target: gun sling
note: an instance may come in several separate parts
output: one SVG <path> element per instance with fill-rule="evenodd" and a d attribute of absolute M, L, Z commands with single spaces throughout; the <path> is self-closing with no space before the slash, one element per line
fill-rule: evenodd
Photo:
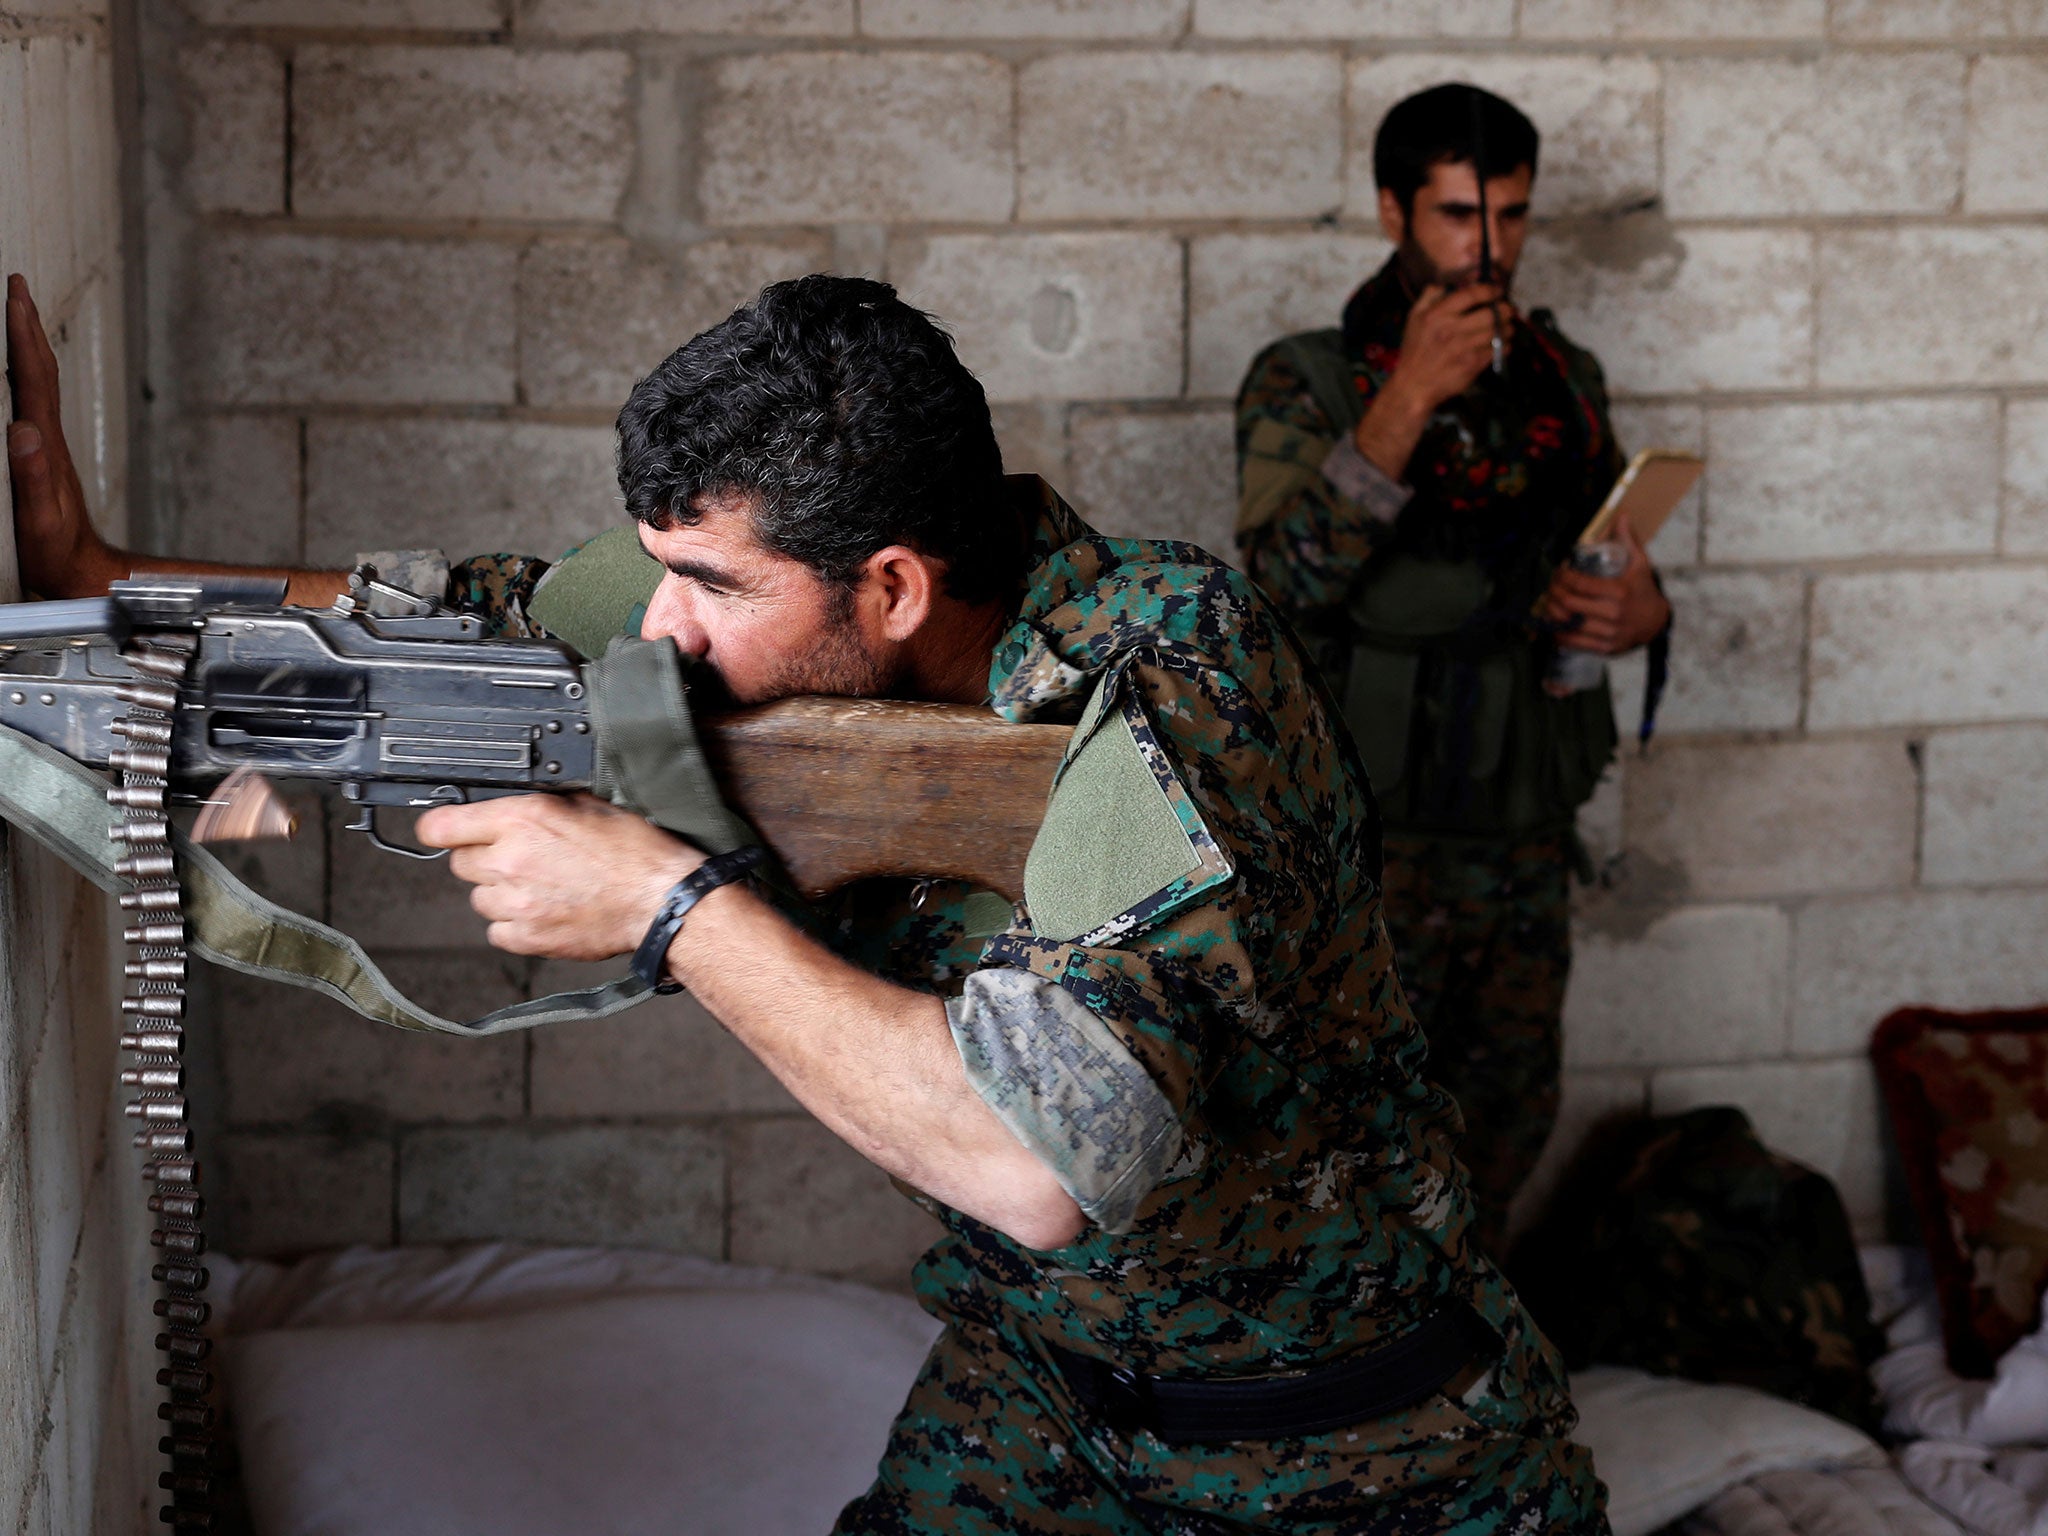
<path fill-rule="evenodd" d="M 409 1029 L 482 1036 L 548 1024 L 605 1017 L 635 1005 L 653 994 L 644 983 L 631 976 L 597 987 L 516 1003 L 467 1022 L 446 1019 L 412 1002 L 392 984 L 354 939 L 323 923 L 280 906 L 248 887 L 208 851 L 174 832 L 194 949 L 206 959 L 236 970 L 318 991 L 374 1020 Z M 21 733 L 0 726 L 0 816 L 22 829 L 102 889 L 115 892 L 124 886 L 113 866 L 123 847 L 109 836 L 119 814 L 107 803 L 105 777 Z"/>

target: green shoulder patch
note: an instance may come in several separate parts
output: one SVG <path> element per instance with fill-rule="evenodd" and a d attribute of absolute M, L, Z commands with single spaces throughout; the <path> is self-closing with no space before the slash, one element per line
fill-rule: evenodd
<path fill-rule="evenodd" d="M 530 618 L 591 660 L 602 657 L 611 641 L 621 636 L 638 638 L 646 607 L 662 577 L 663 569 L 641 546 L 635 523 L 605 531 L 568 552 L 546 572 L 527 608 Z"/>
<path fill-rule="evenodd" d="M 1178 777 L 1133 691 L 1117 671 L 1100 682 L 1079 724 L 1055 782 L 1044 821 L 1028 855 L 1024 877 L 1025 899 L 1033 931 L 1043 938 L 1095 947 L 1114 944 L 1165 919 L 1231 879 L 1234 871 Z"/>

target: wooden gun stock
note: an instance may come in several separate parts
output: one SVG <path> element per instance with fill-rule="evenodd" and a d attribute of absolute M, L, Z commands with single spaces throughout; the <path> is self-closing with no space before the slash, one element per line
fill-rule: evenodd
<path fill-rule="evenodd" d="M 1017 901 L 1022 897 L 1024 860 L 1041 824 L 1055 771 L 1072 736 L 1068 725 L 1013 725 L 981 707 L 804 696 L 701 720 L 700 731 L 707 757 L 729 803 L 759 829 L 804 895 L 814 898 L 860 879 L 891 876 L 959 879 Z"/>

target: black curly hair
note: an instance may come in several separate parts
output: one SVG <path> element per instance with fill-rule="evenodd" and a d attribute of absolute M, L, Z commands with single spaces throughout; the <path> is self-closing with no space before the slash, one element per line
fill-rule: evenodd
<path fill-rule="evenodd" d="M 1010 594 L 1023 573 L 1028 533 L 1003 491 L 1001 458 L 983 389 L 958 358 L 947 332 L 881 281 L 819 274 L 770 285 L 752 302 L 682 346 L 634 387 L 618 419 L 618 474 L 627 509 L 636 519 L 658 528 L 689 526 L 702 515 L 696 499 L 711 493 L 746 496 L 756 536 L 765 547 L 802 563 L 842 589 L 851 584 L 863 560 L 881 548 L 901 542 L 946 563 L 946 591 L 976 604 Z"/>

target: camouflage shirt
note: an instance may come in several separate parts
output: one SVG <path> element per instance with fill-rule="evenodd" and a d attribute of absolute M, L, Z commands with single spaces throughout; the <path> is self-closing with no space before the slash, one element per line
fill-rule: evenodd
<path fill-rule="evenodd" d="M 1436 409 L 1411 456 L 1404 483 L 1393 481 L 1358 452 L 1351 432 L 1398 365 L 1410 297 L 1392 260 L 1353 297 L 1344 328 L 1283 338 L 1254 358 L 1238 396 L 1239 542 L 1246 567 L 1308 639 L 1337 691 L 1390 825 L 1417 833 L 1516 836 L 1563 828 L 1598 779 L 1615 743 L 1606 685 L 1560 700 L 1543 690 L 1551 639 L 1532 611 L 1554 571 L 1622 468 L 1598 361 L 1568 341 L 1540 309 L 1518 331 L 1501 377 L 1489 375 Z"/>
<path fill-rule="evenodd" d="M 974 997 L 1013 1029 L 1006 1063 L 960 1005 L 950 1010 L 971 1074 L 979 1061 L 1049 1124 L 1063 1113 L 1029 1031 L 1046 1028 L 1069 1064 L 1102 1073 L 1116 1095 L 1164 1105 L 1170 1162 L 1133 1155 L 1116 1164 L 1144 1187 L 1120 1192 L 1113 1223 L 1092 1222 L 1070 1247 L 1038 1252 L 920 1195 L 949 1230 L 917 1268 L 918 1290 L 935 1314 L 994 1328 L 1024 1347 L 1046 1339 L 1162 1374 L 1283 1370 L 1406 1330 L 1450 1297 L 1463 1299 L 1509 1343 L 1493 1387 L 1538 1419 L 1565 1414 L 1561 1374 L 1500 1275 L 1467 1242 L 1471 1200 L 1450 1149 L 1456 1110 L 1421 1074 L 1425 1046 L 1398 983 L 1380 905 L 1378 825 L 1369 790 L 1329 699 L 1270 606 L 1246 578 L 1190 544 L 1100 538 L 1041 482 L 1012 482 L 1037 502 L 1034 562 L 1013 624 L 994 650 L 988 679 L 992 707 L 1011 720 L 1064 722 L 1114 711 L 1131 727 L 1202 864 L 1104 931 L 1061 940 L 1037 931 L 1028 916 L 954 882 L 873 883 L 842 894 L 834 920 L 840 952 L 882 975 L 959 999 Z M 456 567 L 456 594 L 531 589 L 532 564 L 495 556 Z M 1154 1107 L 1136 1117 L 1157 1133 Z"/>

